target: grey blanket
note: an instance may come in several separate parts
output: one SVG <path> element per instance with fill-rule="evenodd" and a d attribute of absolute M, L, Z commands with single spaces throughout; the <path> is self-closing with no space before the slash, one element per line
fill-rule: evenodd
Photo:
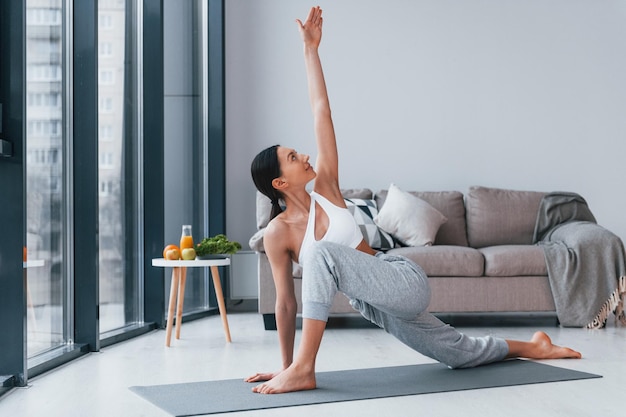
<path fill-rule="evenodd" d="M 543 247 L 551 287 L 559 320 L 563 326 L 574 327 L 600 328 L 605 326 L 608 316 L 613 313 L 624 323 L 623 300 L 626 290 L 626 263 L 623 243 L 618 236 L 598 225 L 585 200 L 579 194 L 562 192 L 548 193 L 541 201 L 533 241 Z"/>

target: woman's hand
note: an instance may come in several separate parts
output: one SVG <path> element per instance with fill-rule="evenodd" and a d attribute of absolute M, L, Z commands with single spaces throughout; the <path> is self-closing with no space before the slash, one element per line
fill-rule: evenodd
<path fill-rule="evenodd" d="M 269 381 L 282 372 L 282 370 L 280 371 L 269 373 L 257 373 L 244 379 L 244 382 L 260 382 Z"/>
<path fill-rule="evenodd" d="M 317 48 L 320 44 L 322 33 L 322 27 L 323 21 L 322 16 L 322 9 L 317 5 L 316 7 L 312 7 L 304 24 L 297 18 L 296 21 L 305 46 Z"/>

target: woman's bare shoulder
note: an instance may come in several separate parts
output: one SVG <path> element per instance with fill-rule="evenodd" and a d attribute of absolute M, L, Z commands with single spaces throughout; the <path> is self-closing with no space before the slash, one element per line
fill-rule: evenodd
<path fill-rule="evenodd" d="M 265 231 L 264 238 L 264 245 L 266 252 L 273 258 L 276 256 L 282 257 L 283 256 L 292 257 L 293 249 L 293 242 L 292 229 L 289 223 L 279 215 L 270 221 Z"/>
<path fill-rule="evenodd" d="M 265 231 L 264 240 L 270 241 L 270 243 L 276 247 L 283 247 L 291 250 L 291 243 L 293 239 L 293 224 L 285 218 L 283 212 L 276 217 L 270 221 Z"/>
<path fill-rule="evenodd" d="M 274 238 L 283 235 L 288 232 L 289 227 L 280 214 L 269 222 L 266 228 L 265 235 L 266 238 Z"/>

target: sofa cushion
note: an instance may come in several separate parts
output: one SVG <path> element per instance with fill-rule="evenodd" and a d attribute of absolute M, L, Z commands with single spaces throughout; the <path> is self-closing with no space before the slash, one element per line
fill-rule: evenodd
<path fill-rule="evenodd" d="M 540 192 L 510 190 L 475 186 L 470 188 L 466 196 L 467 237 L 470 246 L 476 248 L 499 245 L 518 244 L 531 244 L 540 201 L 546 193 Z"/>
<path fill-rule="evenodd" d="M 484 257 L 478 250 L 468 247 L 441 245 L 432 245 L 434 246 L 410 247 L 396 248 L 389 251 L 387 253 L 404 256 L 410 259 L 422 267 L 428 276 L 455 277 L 477 277 L 483 275 L 484 267 Z"/>
<path fill-rule="evenodd" d="M 465 208 L 464 204 L 463 193 L 456 191 L 442 191 L 438 192 L 424 191 L 408 191 L 412 194 L 420 198 L 428 203 L 446 217 L 448 221 L 441 225 L 434 241 L 434 245 L 445 245 L 468 246 L 466 230 Z M 379 190 L 375 196 L 379 210 L 381 210 L 388 194 L 388 190 Z"/>
<path fill-rule="evenodd" d="M 376 249 L 385 250 L 392 249 L 395 245 L 392 236 L 387 233 L 375 224 L 374 219 L 378 212 L 375 200 L 371 199 L 351 198 L 345 198 L 346 206 L 353 216 L 362 233 L 364 238 L 372 248 Z"/>
<path fill-rule="evenodd" d="M 392 235 L 404 245 L 409 246 L 427 246 L 433 244 L 438 231 L 441 225 L 447 221 L 447 218 L 425 201 L 409 193 L 402 190 L 394 184 L 391 184 L 387 197 L 385 205 L 374 218 L 374 222 L 381 228 Z"/>
<path fill-rule="evenodd" d="M 478 249 L 483 254 L 485 261 L 485 275 L 497 277 L 528 276 L 547 276 L 547 269 L 543 250 L 540 246 L 534 245 L 500 245 Z"/>

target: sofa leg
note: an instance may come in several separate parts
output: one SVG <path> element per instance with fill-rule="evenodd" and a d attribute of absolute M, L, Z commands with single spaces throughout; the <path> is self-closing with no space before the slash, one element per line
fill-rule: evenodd
<path fill-rule="evenodd" d="M 276 318 L 275 314 L 263 314 L 263 316 L 264 326 L 265 330 L 277 330 L 276 319 Z"/>

